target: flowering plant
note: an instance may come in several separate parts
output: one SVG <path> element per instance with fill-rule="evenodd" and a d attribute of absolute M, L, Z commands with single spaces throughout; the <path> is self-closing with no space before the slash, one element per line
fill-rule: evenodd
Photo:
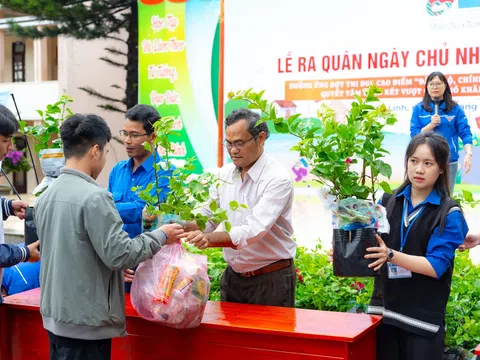
<path fill-rule="evenodd" d="M 11 150 L 5 157 L 2 163 L 2 168 L 6 175 L 11 172 L 22 172 L 20 171 L 27 172 L 32 168 L 24 155 L 24 151 L 20 150 Z"/>
<path fill-rule="evenodd" d="M 370 199 L 375 202 L 375 194 L 379 187 L 391 194 L 389 183 L 380 180 L 380 175 L 390 179 L 392 172 L 391 166 L 382 160 L 388 152 L 383 146 L 384 135 L 383 130 L 386 125 L 392 125 L 397 121 L 393 114 L 377 97 L 383 91 L 372 84 L 366 91 L 364 97 L 356 95 L 344 122 L 337 122 L 334 110 L 324 105 L 316 113 L 322 125 L 313 128 L 306 119 L 301 118 L 301 114 L 296 114 L 287 118 L 277 116 L 274 106 L 262 98 L 264 91 L 257 93 L 251 90 L 232 92 L 228 94 L 230 99 L 247 101 L 249 109 L 257 109 L 261 111 L 263 116 L 259 122 L 271 121 L 278 133 L 288 133 L 298 138 L 298 143 L 291 149 L 299 152 L 300 156 L 305 158 L 311 168 L 310 173 L 314 175 L 317 181 L 327 186 L 329 192 L 336 201 L 352 197 L 359 199 Z"/>

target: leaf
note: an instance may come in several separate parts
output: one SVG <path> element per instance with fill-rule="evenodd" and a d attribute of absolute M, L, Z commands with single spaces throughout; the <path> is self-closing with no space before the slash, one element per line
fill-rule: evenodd
<path fill-rule="evenodd" d="M 229 202 L 229 204 L 230 210 L 234 211 L 238 209 L 239 205 L 239 203 L 237 201 L 233 200 Z"/>
<path fill-rule="evenodd" d="M 396 118 L 392 117 L 391 117 L 387 119 L 386 124 L 389 125 L 393 125 L 397 122 Z"/>
<path fill-rule="evenodd" d="M 242 203 L 241 205 L 240 203 L 240 207 L 244 209 L 248 209 L 248 206 L 247 205 Z"/>
<path fill-rule="evenodd" d="M 288 125 L 290 125 L 301 116 L 301 113 L 296 113 L 298 114 L 295 114 L 289 117 L 287 121 L 288 123 Z"/>
<path fill-rule="evenodd" d="M 280 133 L 289 133 L 289 128 L 287 124 L 282 122 L 280 123 L 275 123 L 274 126 L 276 131 Z"/>
<path fill-rule="evenodd" d="M 210 210 L 214 212 L 218 209 L 218 205 L 216 201 L 212 201 L 209 205 Z"/>
<path fill-rule="evenodd" d="M 391 194 L 392 192 L 392 190 L 389 184 L 390 183 L 388 183 L 384 181 L 381 181 L 383 182 L 379 182 L 381 183 L 379 184 L 382 188 L 387 194 Z"/>
<path fill-rule="evenodd" d="M 232 227 L 230 222 L 225 222 L 225 226 L 226 232 L 230 232 Z"/>
<path fill-rule="evenodd" d="M 462 190 L 463 198 L 464 196 L 465 201 L 469 202 L 473 202 L 474 200 L 473 196 L 471 192 L 466 190 Z"/>

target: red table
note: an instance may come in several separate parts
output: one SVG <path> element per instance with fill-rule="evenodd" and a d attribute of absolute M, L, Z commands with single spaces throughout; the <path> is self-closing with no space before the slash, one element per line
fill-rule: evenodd
<path fill-rule="evenodd" d="M 251 360 L 263 358 L 282 359 L 310 359 L 323 360 L 342 359 L 375 360 L 375 329 L 380 323 L 382 317 L 366 315 L 228 303 L 216 302 L 208 302 L 202 324 L 198 328 L 186 330 L 170 329 L 142 319 L 133 308 L 128 293 L 126 299 L 127 329 L 128 337 L 114 339 L 112 349 L 112 359 L 234 359 Z M 48 339 L 44 329 L 39 311 L 40 290 L 37 289 L 5 298 L 5 303 L 0 306 L 0 360 L 48 359 Z"/>

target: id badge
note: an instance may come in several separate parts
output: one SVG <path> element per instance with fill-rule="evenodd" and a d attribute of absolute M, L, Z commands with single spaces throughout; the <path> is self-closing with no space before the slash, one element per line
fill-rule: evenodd
<path fill-rule="evenodd" d="M 391 279 L 395 279 L 410 278 L 413 276 L 412 275 L 411 271 L 399 266 L 392 263 L 387 263 L 388 267 L 388 278 Z"/>

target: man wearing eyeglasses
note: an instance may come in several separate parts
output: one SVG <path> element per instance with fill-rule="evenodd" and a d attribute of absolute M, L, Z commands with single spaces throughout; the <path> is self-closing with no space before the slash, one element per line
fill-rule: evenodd
<path fill-rule="evenodd" d="M 228 217 L 232 227 L 230 231 L 214 231 L 219 225 L 209 222 L 203 234 L 193 222 L 187 223 L 187 240 L 202 250 L 211 247 L 223 247 L 223 255 L 228 265 L 221 279 L 221 301 L 290 307 L 294 307 L 294 300 L 296 276 L 293 260 L 295 256 L 296 245 L 292 238 L 293 230 L 291 221 L 293 197 L 293 183 L 290 175 L 282 165 L 264 151 L 264 144 L 270 133 L 266 123 L 256 125 L 261 116 L 247 109 L 240 109 L 232 112 L 226 119 L 226 139 L 224 143 L 233 162 L 221 168 L 219 176 L 225 182 L 211 193 L 211 201 L 216 201 L 219 207 L 228 209 L 231 201 L 246 204 L 248 209 L 231 212 Z M 210 207 L 202 209 L 204 215 L 211 216 Z"/>
<path fill-rule="evenodd" d="M 110 172 L 108 190 L 113 194 L 114 202 L 124 224 L 123 228 L 132 239 L 142 233 L 142 211 L 146 203 L 138 197 L 131 189 L 136 186 L 144 188 L 150 183 L 155 181 L 154 165 L 154 155 L 143 146 L 145 142 L 150 143 L 153 149 L 154 132 L 153 125 L 160 117 L 159 113 L 153 106 L 138 104 L 127 111 L 125 120 L 120 135 L 129 159 L 119 162 Z M 167 176 L 171 175 L 170 171 L 160 169 L 158 173 L 159 177 L 159 186 L 162 190 L 160 196 L 161 202 L 167 196 L 169 182 Z M 133 279 L 134 270 L 126 270 L 124 275 L 126 283 L 126 291 L 129 292 L 131 283 Z M 158 153 L 156 159 L 160 159 Z"/>

